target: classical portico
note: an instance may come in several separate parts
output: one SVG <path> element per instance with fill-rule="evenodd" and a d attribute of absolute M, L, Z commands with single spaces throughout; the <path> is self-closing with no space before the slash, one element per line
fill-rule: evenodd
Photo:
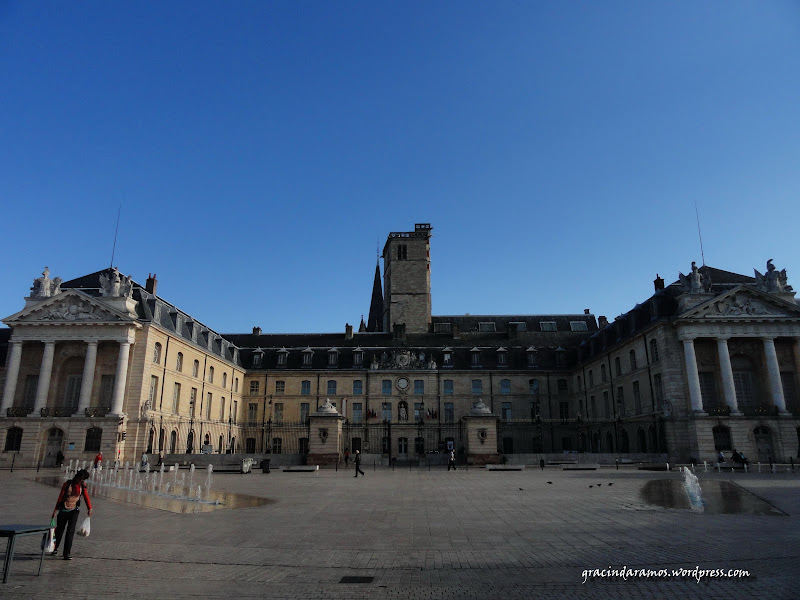
<path fill-rule="evenodd" d="M 676 323 L 678 338 L 682 341 L 691 412 L 697 415 L 704 415 L 702 394 L 695 347 L 696 341 L 702 339 L 714 339 L 718 357 L 724 401 L 732 416 L 741 416 L 741 410 L 729 347 L 733 339 L 757 341 L 761 352 L 757 362 L 765 366 L 764 380 L 766 381 L 769 401 L 779 415 L 788 415 L 781 377 L 781 368 L 775 346 L 776 339 L 792 341 L 795 368 L 800 368 L 800 310 L 795 304 L 743 286 L 738 287 L 703 303 L 682 315 Z"/>

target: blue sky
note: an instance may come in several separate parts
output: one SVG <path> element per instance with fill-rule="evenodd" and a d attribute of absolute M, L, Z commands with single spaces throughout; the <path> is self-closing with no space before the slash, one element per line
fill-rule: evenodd
<path fill-rule="evenodd" d="M 706 264 L 750 275 L 771 257 L 800 290 L 797 235 L 800 218 L 800 4 L 788 1 L 564 2 L 0 2 L 0 181 L 4 242 L 0 284 L 1 316 L 20 311 L 33 279 L 48 265 L 52 275 L 70 279 L 109 266 L 118 206 L 122 214 L 114 264 L 141 283 L 155 271 L 161 296 L 219 332 L 244 332 L 258 324 L 267 332 L 342 331 L 368 311 L 377 250 L 390 232 L 412 230 L 415 222 L 431 222 L 433 314 L 578 314 L 585 308 L 612 318 L 650 296 L 656 272 L 670 282 L 701 260 L 695 211 L 700 215 Z"/>

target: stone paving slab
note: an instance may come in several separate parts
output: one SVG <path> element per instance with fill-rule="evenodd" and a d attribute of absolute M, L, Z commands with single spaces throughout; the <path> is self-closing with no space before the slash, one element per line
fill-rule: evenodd
<path fill-rule="evenodd" d="M 751 597 L 798 598 L 795 575 L 800 554 L 800 474 L 760 475 L 699 473 L 700 479 L 731 479 L 785 512 L 787 516 L 715 515 L 652 506 L 644 503 L 639 490 L 650 479 L 679 478 L 677 473 L 604 470 L 572 473 L 558 469 L 497 472 L 475 469 L 447 472 L 445 467 L 369 470 L 356 480 L 349 471 L 321 470 L 313 473 L 217 474 L 213 489 L 266 497 L 273 502 L 264 506 L 196 514 L 178 514 L 96 497 L 91 537 L 75 539 L 72 562 L 47 557 L 42 576 L 35 577 L 37 540 L 20 539 L 9 583 L 0 588 L 4 598 L 118 597 L 135 598 L 476 598 L 672 598 L 678 596 L 727 599 Z M 5 522 L 48 522 L 58 490 L 34 481 L 34 471 L 0 472 L 0 519 Z M 734 579 L 652 578 L 598 578 L 582 583 L 584 569 L 623 568 L 747 569 L 751 577 Z M 338 583 L 345 576 L 374 577 L 370 583 Z"/>

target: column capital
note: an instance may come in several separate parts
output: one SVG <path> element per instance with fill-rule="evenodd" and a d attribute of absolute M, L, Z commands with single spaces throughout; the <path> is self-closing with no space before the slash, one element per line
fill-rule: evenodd
<path fill-rule="evenodd" d="M 774 342 L 774 341 L 778 336 L 773 334 L 763 335 L 763 334 L 759 336 L 762 341 L 766 343 L 767 342 L 775 343 Z"/>
<path fill-rule="evenodd" d="M 694 334 L 678 334 L 678 339 L 684 343 L 688 342 L 692 342 L 693 343 L 698 336 Z"/>
<path fill-rule="evenodd" d="M 728 342 L 733 336 L 729 334 L 722 334 L 720 335 L 716 335 L 715 338 L 717 342 Z"/>

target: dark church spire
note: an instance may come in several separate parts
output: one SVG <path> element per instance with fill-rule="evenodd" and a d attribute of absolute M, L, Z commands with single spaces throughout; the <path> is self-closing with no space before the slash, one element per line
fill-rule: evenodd
<path fill-rule="evenodd" d="M 372 296 L 366 330 L 369 332 L 379 332 L 383 331 L 383 303 L 382 286 L 379 263 L 377 263 L 376 268 Z"/>

